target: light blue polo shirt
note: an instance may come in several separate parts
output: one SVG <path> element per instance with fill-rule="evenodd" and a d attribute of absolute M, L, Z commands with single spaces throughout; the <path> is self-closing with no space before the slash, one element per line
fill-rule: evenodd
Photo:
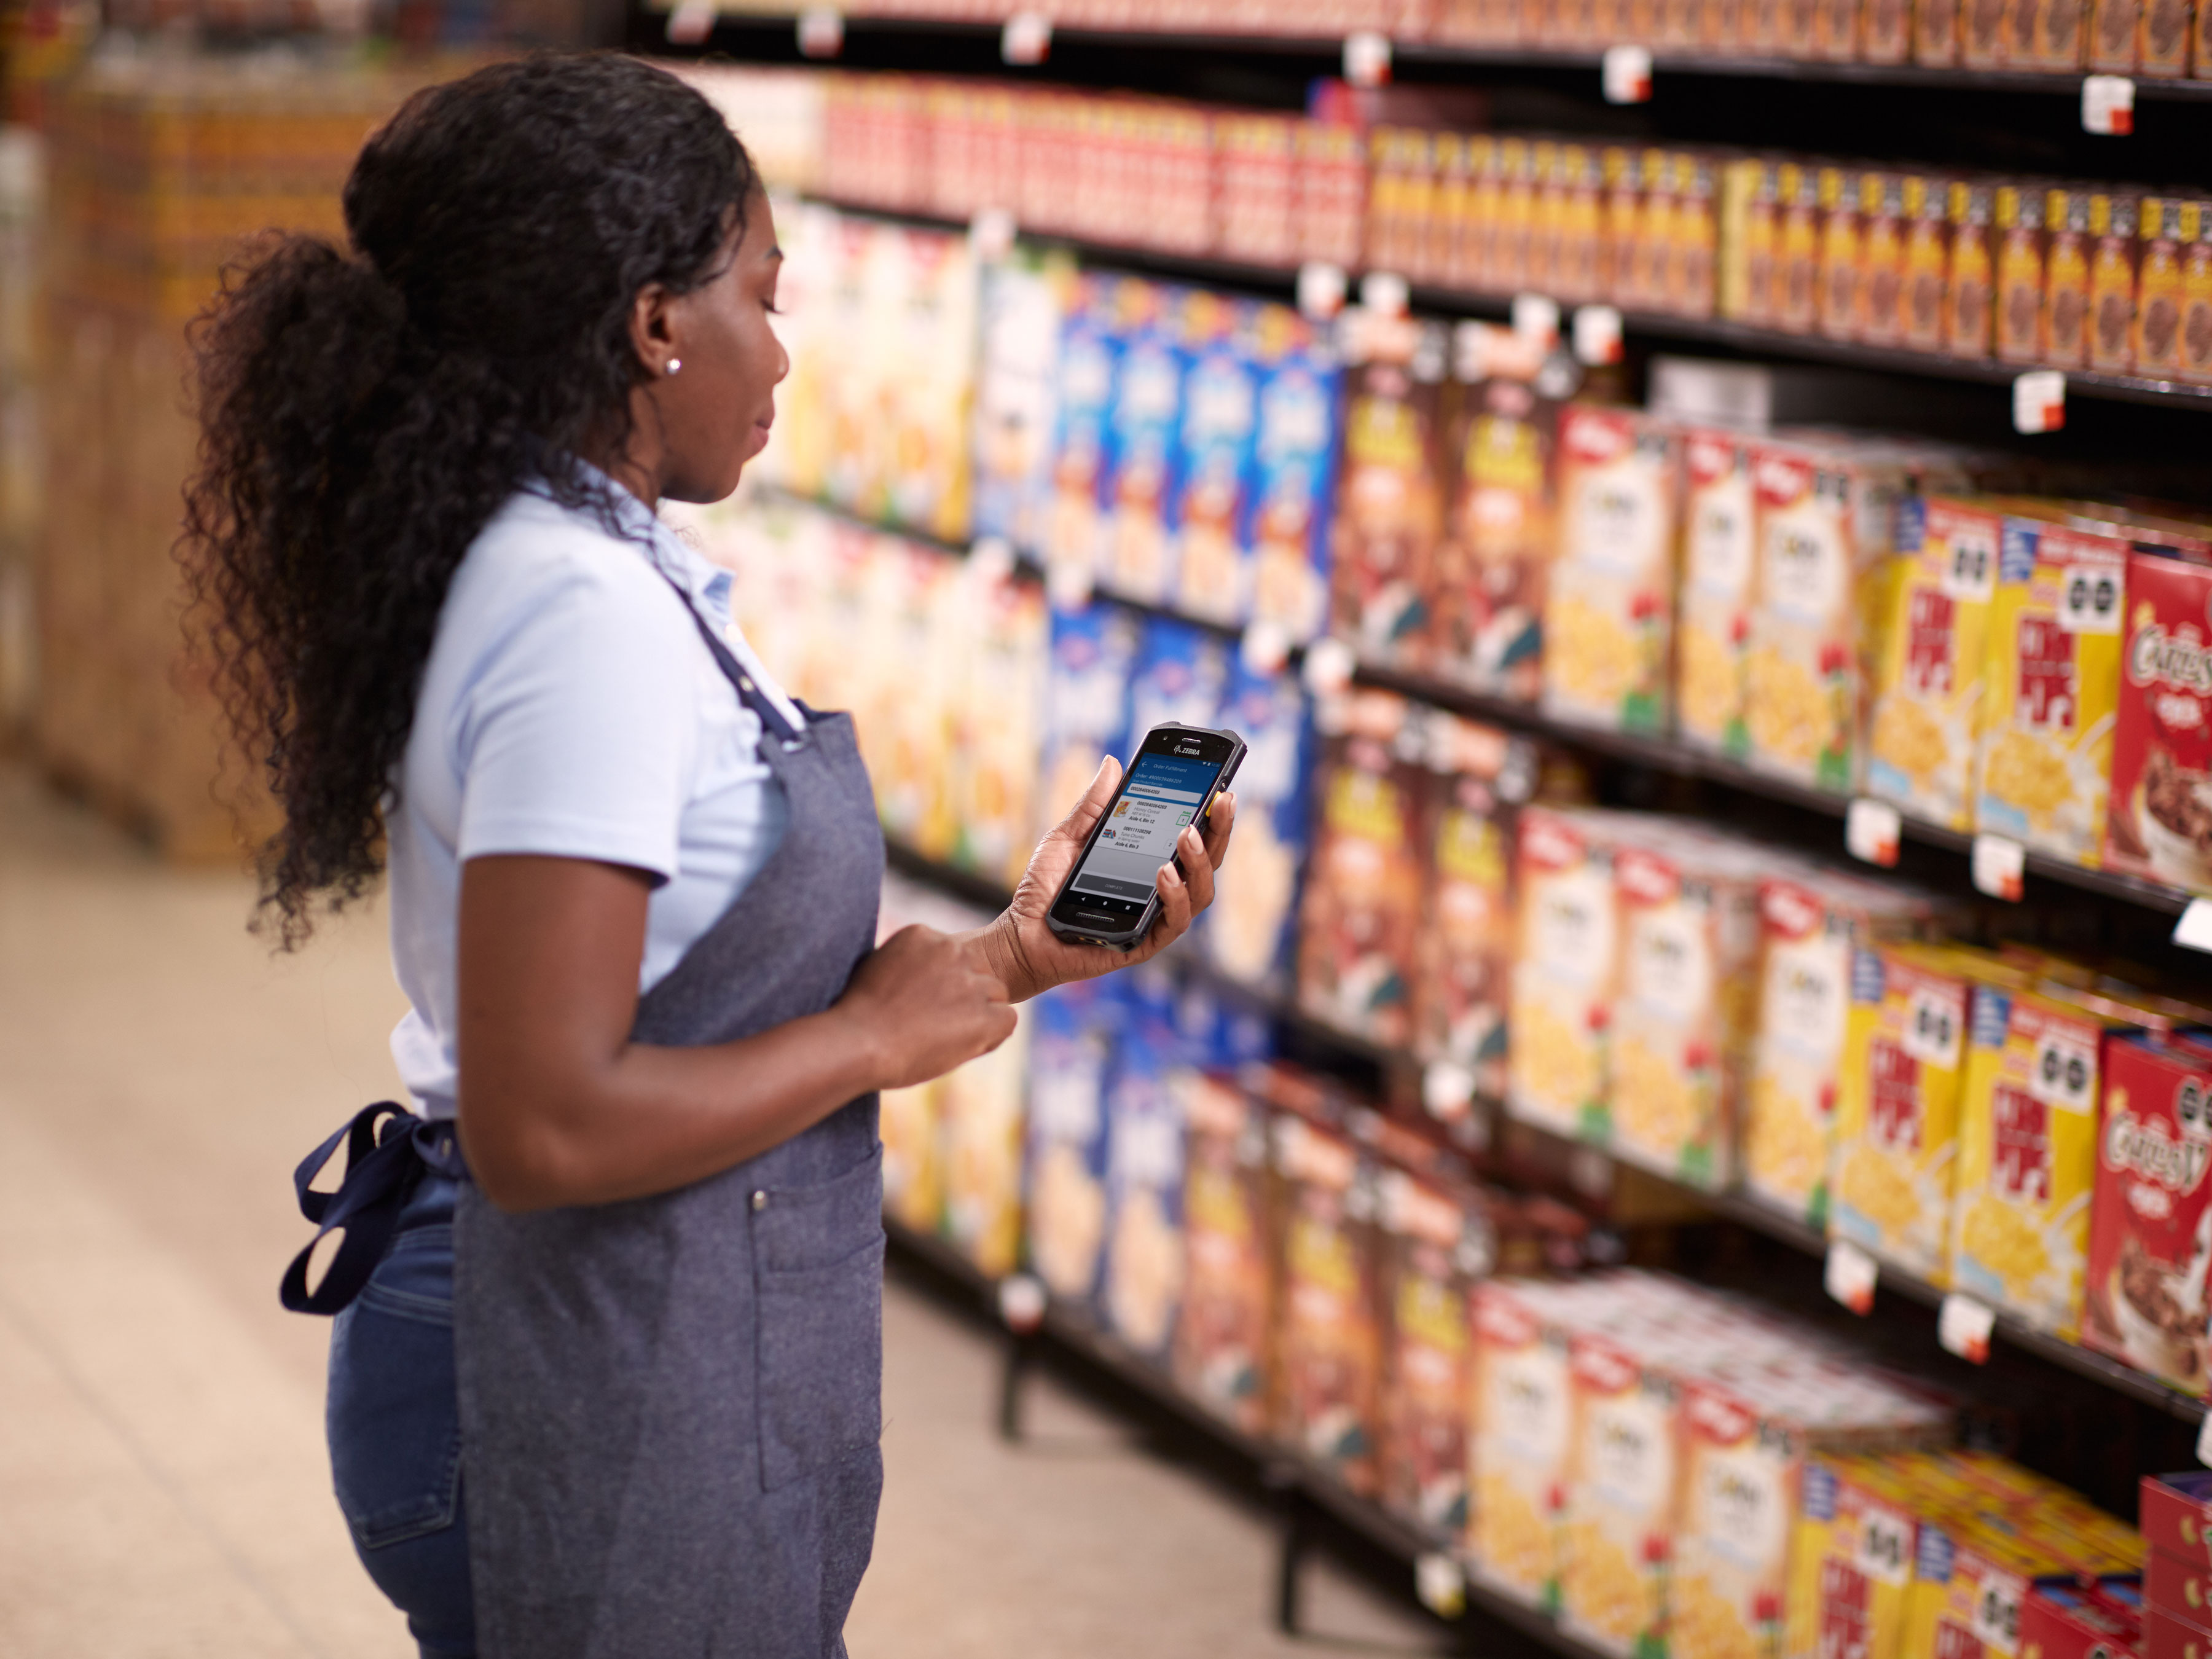
<path fill-rule="evenodd" d="M 458 903 L 461 865 L 486 854 L 551 854 L 631 866 L 653 877 L 640 993 L 664 977 L 763 866 L 782 836 L 787 811 L 782 791 L 757 753 L 763 727 L 720 671 L 660 564 L 723 635 L 733 654 L 780 708 L 799 719 L 729 619 L 730 574 L 710 564 L 626 495 L 625 520 L 648 544 L 612 535 L 592 514 L 568 511 L 539 490 L 514 495 L 483 528 L 458 568 L 441 611 L 399 775 L 399 803 L 387 815 L 391 933 L 397 977 L 411 1006 L 391 1039 L 400 1077 L 426 1115 L 444 1119 L 455 1111 Z"/>

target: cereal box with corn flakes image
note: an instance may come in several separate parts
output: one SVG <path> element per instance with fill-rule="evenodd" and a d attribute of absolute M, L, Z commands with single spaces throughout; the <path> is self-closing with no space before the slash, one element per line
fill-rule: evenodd
<path fill-rule="evenodd" d="M 2101 858 L 2120 679 L 2121 633 L 2129 549 L 2124 541 L 2014 514 L 2004 520 L 1997 587 L 1990 617 L 1984 713 L 1977 765 L 1976 827 L 2013 838 L 2031 849 L 2094 868 Z"/>
<path fill-rule="evenodd" d="M 1266 1431 L 1271 1334 L 1274 1328 L 1274 1279 L 1267 1211 L 1268 1108 L 1226 1075 L 1199 1072 L 1189 1078 L 1183 1098 L 1186 1116 L 1184 1218 L 1186 1263 L 1182 1309 L 1174 1336 L 1173 1370 L 1179 1386 L 1247 1434 Z"/>
<path fill-rule="evenodd" d="M 2212 567 L 2138 550 L 2130 558 L 2104 866 L 2199 892 L 2212 892 Z"/>
<path fill-rule="evenodd" d="M 1511 810 L 1534 788 L 1538 759 L 1528 741 L 1470 721 L 1440 715 L 1431 722 L 1426 924 L 1419 932 L 1414 1002 L 1416 1050 L 1426 1058 L 1450 1060 L 1471 1070 L 1476 1093 L 1494 1098 L 1504 1091 L 1507 1054 L 1508 983 L 1514 945 L 1510 884 Z"/>
<path fill-rule="evenodd" d="M 1165 1363 L 1184 1286 L 1184 1109 L 1180 1073 L 1188 1069 L 1186 1046 L 1166 1009 L 1133 1000 L 1123 1040 L 1117 1044 L 1103 1091 L 1107 1115 L 1106 1206 L 1099 1304 L 1106 1325 L 1141 1358 Z"/>
<path fill-rule="evenodd" d="M 1000 1048 L 963 1066 L 944 1079 L 944 1234 L 986 1277 L 1002 1278 L 1018 1267 L 1022 1226 L 1022 1151 L 1024 1134 L 1024 1081 L 1028 1071 L 1029 1036 L 1035 1025 L 1035 1013 L 1023 1010 L 1015 1031 Z"/>
<path fill-rule="evenodd" d="M 1123 345 L 1115 369 L 1112 402 L 1105 422 L 1106 453 L 1100 482 L 1101 522 L 1096 577 L 1101 586 L 1143 604 L 1164 605 L 1176 592 L 1171 509 L 1179 494 L 1182 455 L 1180 435 L 1187 355 L 1176 319 L 1184 299 L 1183 291 L 1128 277 L 1116 289 Z"/>
<path fill-rule="evenodd" d="M 1739 1095 L 1751 1036 L 1759 940 L 1758 879 L 1762 861 L 1756 848 L 1718 837 L 1697 836 L 1625 845 L 1615 854 L 1613 867 L 1620 938 L 1620 975 L 1610 1024 L 1610 1132 L 1614 1153 L 1672 1178 L 1716 1189 L 1734 1184 Z"/>
<path fill-rule="evenodd" d="M 1406 1044 L 1413 1035 L 1412 997 L 1425 864 L 1421 834 L 1425 788 L 1419 713 L 1392 693 L 1362 690 L 1324 712 L 1340 729 L 1327 733 L 1317 790 L 1317 835 L 1302 909 L 1297 997 L 1304 1011 L 1351 1032 L 1385 1043 Z"/>
<path fill-rule="evenodd" d="M 1331 630 L 1366 658 L 1416 668 L 1427 666 L 1432 645 L 1432 583 L 1445 514 L 1440 399 L 1445 363 L 1443 337 L 1439 326 L 1348 313 L 1342 451 L 1330 550 Z"/>
<path fill-rule="evenodd" d="M 1853 953 L 1845 1045 L 1839 1070 L 1830 1222 L 1832 1235 L 1858 1243 L 1879 1258 L 1933 1284 L 1947 1284 L 1950 1205 L 1969 1020 L 1977 980 L 2017 981 L 2020 975 L 1991 960 L 1973 960 L 1960 951 L 1905 943 L 1857 947 Z"/>
<path fill-rule="evenodd" d="M 1257 418 L 1258 369 L 1247 347 L 1257 307 L 1200 289 L 1181 295 L 1179 325 L 1188 364 L 1182 383 L 1176 495 L 1170 509 L 1176 608 L 1188 615 L 1223 625 L 1242 623 L 1249 612 L 1250 574 L 1240 536 L 1249 510 Z"/>
<path fill-rule="evenodd" d="M 1938 497 L 1904 502 L 1899 512 L 1899 545 L 1889 583 L 1889 610 L 1872 697 L 1865 780 L 1867 792 L 1943 828 L 1963 830 L 1973 826 L 1972 770 L 1984 700 L 1987 623 L 1998 579 L 2002 520 L 1994 509 L 1969 501 Z"/>
<path fill-rule="evenodd" d="M 884 1212 L 913 1230 L 933 1236 L 937 1232 L 943 1204 L 942 1078 L 919 1085 L 883 1091 L 879 1109 L 879 1134 L 883 1143 L 884 1205 Z"/>
<path fill-rule="evenodd" d="M 1474 1356 L 1469 1453 L 1474 1498 L 1468 1546 L 1475 1575 L 1482 1583 L 1522 1602 L 1556 1610 L 1559 1593 L 1559 1548 L 1571 1415 L 1567 1345 L 1564 1333 L 1547 1328 L 1547 1306 L 1561 1294 L 1560 1287 L 1526 1282 L 1493 1280 L 1476 1286 L 1473 1298 Z"/>
<path fill-rule="evenodd" d="M 1571 1413 L 1569 1484 L 1560 1577 L 1561 1627 L 1605 1653 L 1627 1659 L 1655 1659 L 1665 1652 L 1665 1568 L 1676 1519 L 1678 1385 L 1663 1370 L 1642 1363 L 1633 1341 L 1580 1331 L 1570 1339 Z"/>
<path fill-rule="evenodd" d="M 1480 1194 L 1462 1181 L 1388 1168 L 1379 1186 L 1386 1346 L 1382 1451 L 1382 1498 L 1388 1504 L 1425 1528 L 1456 1540 L 1468 1523 L 1468 1407 L 1473 1339 L 1468 1314 L 1468 1294 L 1491 1269 L 1497 1247 Z"/>
<path fill-rule="evenodd" d="M 2110 1039 L 2103 1052 L 2105 1097 L 2087 1262 L 2081 1335 L 2083 1345 L 2125 1361 L 2188 1394 L 2201 1395 L 2205 1390 L 2206 1278 L 2212 1263 L 2212 1212 L 2205 1176 L 2212 1158 L 2212 1051 L 2149 1036 L 2127 1036 Z"/>
<path fill-rule="evenodd" d="M 1543 708 L 1552 716 L 1626 731 L 1657 732 L 1668 725 L 1679 461 L 1679 443 L 1668 426 L 1639 412 L 1577 405 L 1563 411 L 1559 429 L 1559 538 L 1545 608 Z"/>
<path fill-rule="evenodd" d="M 1377 1169 L 1350 1137 L 1292 1112 L 1279 1113 L 1272 1123 L 1273 1167 L 1281 1193 L 1279 1281 L 1281 1285 L 1277 1435 L 1363 1495 L 1377 1492 L 1382 1349 L 1376 1294 L 1379 1267 Z"/>
<path fill-rule="evenodd" d="M 1198 924 L 1199 942 L 1215 969 L 1240 983 L 1274 988 L 1289 975 L 1297 917 L 1297 899 L 1310 833 L 1310 789 L 1315 748 L 1306 697 L 1292 672 L 1258 672 L 1240 654 L 1231 665 L 1218 723 L 1242 734 L 1248 748 L 1235 780 L 1237 859 L 1224 863 L 1216 878 L 1216 899 Z"/>
<path fill-rule="evenodd" d="M 1079 1308 L 1089 1309 L 1097 1287 L 1105 1241 L 1107 1204 L 1105 1178 L 1108 1144 L 1105 1089 L 1110 1061 L 1126 1012 L 1121 989 L 1114 981 L 1093 981 L 1061 987 L 1038 998 L 1032 1006 L 1026 1189 L 1030 1262 L 1054 1297 Z"/>
<path fill-rule="evenodd" d="M 1674 705 L 1678 732 L 1686 742 L 1741 759 L 1748 746 L 1742 699 L 1745 647 L 1749 632 L 1755 545 L 1751 441 L 1721 430 L 1695 430 L 1685 434 L 1679 614 L 1676 623 Z"/>
<path fill-rule="evenodd" d="M 2057 994 L 1987 987 L 1976 995 L 1961 1108 L 1959 1164 L 1954 1200 L 1952 1279 L 1956 1287 L 2052 1334 L 2072 1340 L 2078 1328 L 2096 1163 L 2104 1034 L 2123 1024 Z"/>
<path fill-rule="evenodd" d="M 1518 942 L 1511 977 L 1507 1108 L 1515 1117 L 1562 1134 L 1605 1139 L 1609 1133 L 1607 1102 L 1607 1041 L 1616 969 L 1618 912 L 1613 875 L 1613 825 L 1604 814 L 1530 807 L 1521 814 L 1517 834 Z"/>
<path fill-rule="evenodd" d="M 1256 403 L 1253 482 L 1238 538 L 1249 563 L 1249 614 L 1253 621 L 1281 629 L 1294 641 L 1310 641 L 1322 632 L 1328 619 L 1328 531 L 1332 523 L 1340 372 L 1332 347 L 1315 337 L 1313 326 L 1284 307 L 1261 307 L 1246 346 L 1261 372 Z"/>

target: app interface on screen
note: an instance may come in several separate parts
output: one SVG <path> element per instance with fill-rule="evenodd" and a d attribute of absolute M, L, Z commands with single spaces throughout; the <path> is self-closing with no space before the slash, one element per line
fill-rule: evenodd
<path fill-rule="evenodd" d="M 1174 854 L 1177 835 L 1194 818 L 1223 763 L 1158 754 L 1143 754 L 1133 763 L 1125 788 L 1109 811 L 1109 819 L 1073 884 L 1073 891 L 1140 902 L 1152 895 L 1158 869 Z"/>

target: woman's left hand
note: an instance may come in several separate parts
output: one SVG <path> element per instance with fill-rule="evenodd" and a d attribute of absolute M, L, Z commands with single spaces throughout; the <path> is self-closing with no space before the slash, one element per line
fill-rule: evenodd
<path fill-rule="evenodd" d="M 1225 793 L 1211 805 L 1202 836 L 1197 824 L 1187 826 L 1177 839 L 1178 857 L 1164 863 L 1157 884 L 1161 900 L 1160 912 L 1146 938 L 1130 951 L 1075 943 L 1050 931 L 1046 914 L 1071 872 L 1093 827 L 1113 799 L 1121 776 L 1119 763 L 1108 757 L 1079 804 L 1041 843 L 1033 855 L 1006 912 L 969 937 L 1009 993 L 1010 1001 L 1019 1002 L 1060 984 L 1097 976 L 1148 960 L 1180 938 L 1214 898 L 1215 874 L 1225 857 L 1235 818 L 1235 796 Z"/>

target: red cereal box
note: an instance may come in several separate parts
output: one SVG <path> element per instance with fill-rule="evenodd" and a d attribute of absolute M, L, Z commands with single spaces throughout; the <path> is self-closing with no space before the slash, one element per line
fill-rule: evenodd
<path fill-rule="evenodd" d="M 2143 1659 L 2212 1659 L 2212 1633 L 2163 1609 L 2147 1607 L 2143 1612 Z"/>
<path fill-rule="evenodd" d="M 2162 880 L 2194 891 L 2212 891 L 2212 567 L 2138 550 L 2130 558 L 2124 637 L 2104 861 L 2106 867 Z"/>
<path fill-rule="evenodd" d="M 2198 1625 L 2212 1625 L 2212 1570 L 2198 1553 L 2185 1554 L 2154 1547 L 2146 1552 L 2142 1589 L 2145 1601 L 2160 1610 Z"/>
<path fill-rule="evenodd" d="M 2207 1270 L 2212 1264 L 2212 1213 L 2205 1176 L 2212 1158 L 2212 1053 L 2144 1036 L 2113 1038 L 2106 1048 L 2105 1102 L 2087 1264 L 2082 1341 L 2194 1395 L 2203 1392 Z"/>
<path fill-rule="evenodd" d="M 2198 1469 L 2171 1474 L 2142 1476 L 2140 1485 L 2139 1525 L 2148 1547 L 2212 1563 L 2212 1471 Z"/>
<path fill-rule="evenodd" d="M 2069 1578 L 2040 1579 L 2020 1606 L 2017 1650 L 2024 1659 L 2135 1659 L 2143 1652 L 2142 1611 L 2132 1576 L 2107 1577 L 2091 1589 Z"/>

